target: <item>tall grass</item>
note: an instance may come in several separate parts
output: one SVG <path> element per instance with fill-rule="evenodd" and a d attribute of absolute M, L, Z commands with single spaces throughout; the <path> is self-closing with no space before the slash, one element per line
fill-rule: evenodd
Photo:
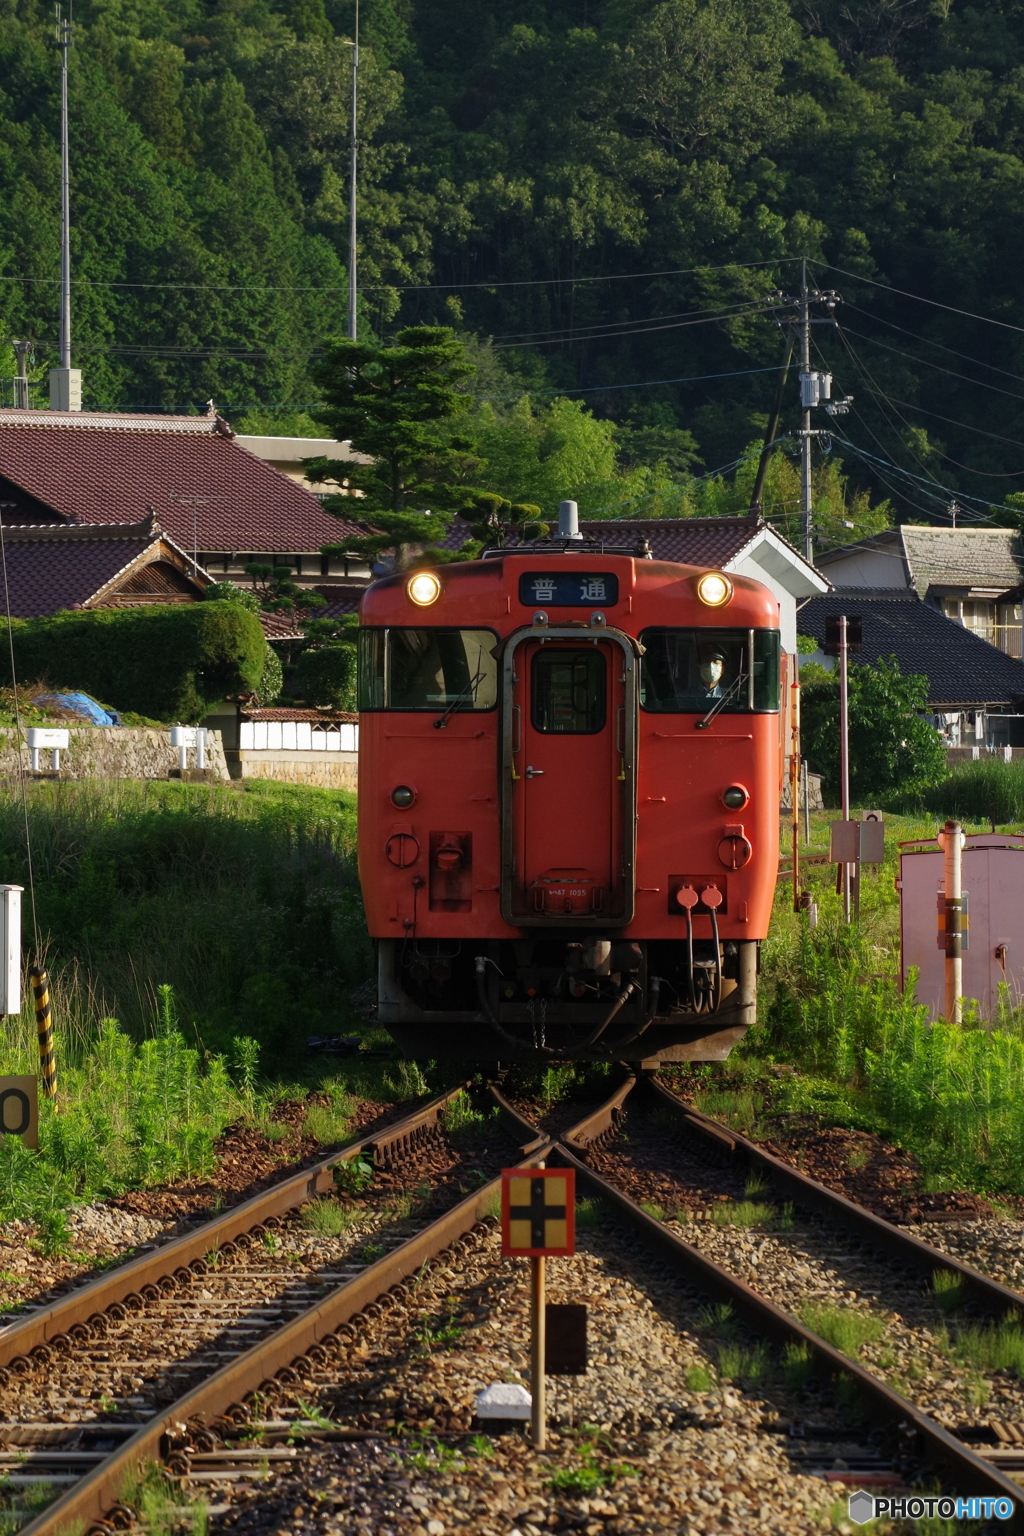
<path fill-rule="evenodd" d="M 238 1054 L 243 1063 L 238 1083 L 233 1082 L 223 1056 L 206 1057 L 186 1042 L 178 1028 L 170 989 L 164 988 L 152 1036 L 137 1044 L 111 1019 L 104 1020 L 80 1063 L 65 1066 L 60 1084 L 60 1113 L 44 1100 L 40 1107 L 40 1143 L 38 1152 L 28 1151 L 16 1137 L 0 1137 L 0 1218 L 21 1217 L 37 1221 L 50 1248 L 59 1246 L 67 1233 L 62 1214 L 74 1201 L 175 1178 L 209 1173 L 215 1164 L 214 1144 L 218 1135 L 238 1116 L 260 1113 L 263 1107 L 245 1076 L 246 1065 L 255 1069 L 255 1052 L 251 1048 Z"/>
<path fill-rule="evenodd" d="M 994 821 L 1001 825 L 1024 822 L 1024 761 L 1005 762 L 996 757 L 955 764 L 939 784 L 911 797 L 890 796 L 890 809 L 920 809 L 962 820 Z"/>
<path fill-rule="evenodd" d="M 892 948 L 877 943 L 869 915 L 861 928 L 843 923 L 834 898 L 822 896 L 823 917 L 814 931 L 804 921 L 772 955 L 771 1002 L 760 1048 L 791 1060 L 807 1072 L 838 1086 L 847 1106 L 917 1153 L 926 1169 L 982 1188 L 1024 1191 L 1024 1033 L 1019 1008 L 1002 1007 L 990 1029 L 969 1017 L 961 1027 L 930 1020 L 927 1007 L 915 1003 L 911 987 L 901 993 L 894 977 L 898 962 Z M 806 1081 L 790 1089 L 791 1108 L 823 1107 Z"/>
<path fill-rule="evenodd" d="M 371 950 L 366 936 L 354 859 L 354 797 L 345 793 L 258 782 L 244 788 L 133 781 L 85 781 L 31 786 L 29 811 L 39 924 L 51 973 L 59 1051 L 75 1056 L 103 1016 L 115 1016 L 130 1035 L 141 1040 L 150 1028 L 161 983 L 173 986 L 184 1032 L 206 1048 L 225 1053 L 237 1033 L 258 1039 L 266 1059 L 282 1061 L 311 1034 L 341 1033 L 355 1022 L 349 995 L 371 972 Z M 0 794 L 0 880 L 28 886 L 21 804 L 6 791 Z M 0 1046 L 0 1071 L 11 1069 L 12 1042 Z"/>

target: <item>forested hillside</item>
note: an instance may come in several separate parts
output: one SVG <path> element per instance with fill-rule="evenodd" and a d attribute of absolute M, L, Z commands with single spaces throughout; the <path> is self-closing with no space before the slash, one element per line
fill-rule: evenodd
<path fill-rule="evenodd" d="M 442 322 L 473 337 L 490 424 L 518 409 L 523 430 L 543 433 L 553 396 L 568 391 L 599 418 L 614 420 L 618 472 L 656 468 L 662 486 L 737 460 L 764 426 L 783 340 L 763 302 L 774 289 L 794 293 L 806 255 L 813 279 L 842 293 L 839 333 L 819 326 L 814 339 L 855 409 L 837 424 L 846 471 L 877 497 L 896 492 L 902 515 L 942 514 L 946 488 L 993 503 L 1024 487 L 1024 261 L 1024 7 L 1019 0 L 863 0 L 493 0 L 364 0 L 361 12 L 361 326 L 384 339 L 403 323 Z M 289 422 L 316 401 L 308 367 L 324 337 L 343 331 L 346 301 L 348 104 L 353 6 L 345 0 L 79 0 L 71 72 L 75 363 L 84 369 L 86 405 L 191 410 L 211 397 L 234 419 Z M 59 77 L 51 8 L 40 0 L 3 0 L 0 28 L 0 335 L 33 337 L 39 379 L 54 361 L 57 323 Z M 783 429 L 795 425 L 796 382 L 791 375 Z"/>

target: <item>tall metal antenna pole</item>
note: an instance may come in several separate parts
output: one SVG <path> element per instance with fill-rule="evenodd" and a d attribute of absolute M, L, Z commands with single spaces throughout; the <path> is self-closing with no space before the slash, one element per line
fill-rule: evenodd
<path fill-rule="evenodd" d="M 56 7 L 56 34 L 61 53 L 61 251 L 60 278 L 60 369 L 71 369 L 71 286 L 70 251 L 69 149 L 68 70 L 68 52 L 71 45 L 72 24 L 69 17 L 65 17 L 62 6 L 58 3 Z"/>
<path fill-rule="evenodd" d="M 801 443 L 801 504 L 803 553 L 808 563 L 813 563 L 812 487 L 811 464 L 812 423 L 810 401 L 804 391 Z M 810 318 L 806 259 L 803 263 L 800 302 L 801 372 L 802 378 L 810 375 Z"/>
<path fill-rule="evenodd" d="M 352 60 L 350 191 L 349 250 L 348 337 L 357 340 L 357 187 L 358 143 L 357 129 L 359 42 L 359 0 L 355 0 L 355 18 Z"/>

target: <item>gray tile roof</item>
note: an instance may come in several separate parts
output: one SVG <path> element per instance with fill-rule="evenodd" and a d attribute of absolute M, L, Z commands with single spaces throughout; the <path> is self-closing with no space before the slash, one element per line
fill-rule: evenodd
<path fill-rule="evenodd" d="M 860 615 L 863 622 L 863 651 L 855 660 L 867 664 L 895 655 L 903 673 L 923 674 L 929 679 L 928 702 L 937 709 L 968 708 L 1019 704 L 1024 698 L 1024 663 L 1010 657 L 907 591 L 848 588 L 808 600 L 797 613 L 798 631 L 824 644 L 827 616 Z"/>
<path fill-rule="evenodd" d="M 1008 528 L 959 528 L 904 525 L 850 545 L 846 545 L 819 556 L 818 564 L 827 575 L 834 565 L 848 561 L 857 552 L 888 552 L 909 576 L 909 585 L 923 597 L 930 587 L 990 590 L 1000 592 L 1019 585 L 1024 574 L 1024 550 L 1019 532 Z"/>

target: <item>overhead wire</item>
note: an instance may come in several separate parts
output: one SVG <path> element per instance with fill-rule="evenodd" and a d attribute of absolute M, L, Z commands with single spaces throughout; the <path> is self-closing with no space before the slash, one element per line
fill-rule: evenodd
<path fill-rule="evenodd" d="M 747 270 L 786 265 L 802 258 L 780 257 L 755 261 L 705 264 L 689 268 L 551 278 L 511 280 L 489 280 L 443 284 L 360 284 L 360 292 L 444 292 L 460 290 L 562 286 L 656 278 L 735 270 Z M 329 285 L 277 285 L 131 282 L 118 280 L 97 280 L 74 278 L 72 286 L 135 290 L 236 292 L 259 293 L 348 293 L 348 282 Z M 59 286 L 60 279 L 0 273 L 0 282 Z"/>
<path fill-rule="evenodd" d="M 831 263 L 819 263 L 808 260 L 808 266 L 817 266 L 824 270 L 834 271 L 892 294 L 913 299 L 924 304 L 1012 331 L 1024 334 L 1024 327 L 1018 326 L 938 301 L 880 282 Z"/>
<path fill-rule="evenodd" d="M 999 386 L 975 379 L 924 358 L 917 357 L 901 349 L 892 347 L 878 339 L 852 331 L 848 326 L 843 326 L 845 333 L 910 361 L 919 366 L 924 366 L 933 370 L 1009 397 L 1024 400 L 1024 394 L 1004 389 Z"/>
<path fill-rule="evenodd" d="M 961 352 L 929 337 L 910 330 L 872 311 L 866 310 L 848 300 L 843 300 L 844 311 L 851 311 L 872 321 L 886 326 L 912 338 L 920 343 L 973 363 L 977 366 L 999 373 L 1024 384 L 1024 377 L 1012 370 L 1002 368 L 997 365 Z"/>

